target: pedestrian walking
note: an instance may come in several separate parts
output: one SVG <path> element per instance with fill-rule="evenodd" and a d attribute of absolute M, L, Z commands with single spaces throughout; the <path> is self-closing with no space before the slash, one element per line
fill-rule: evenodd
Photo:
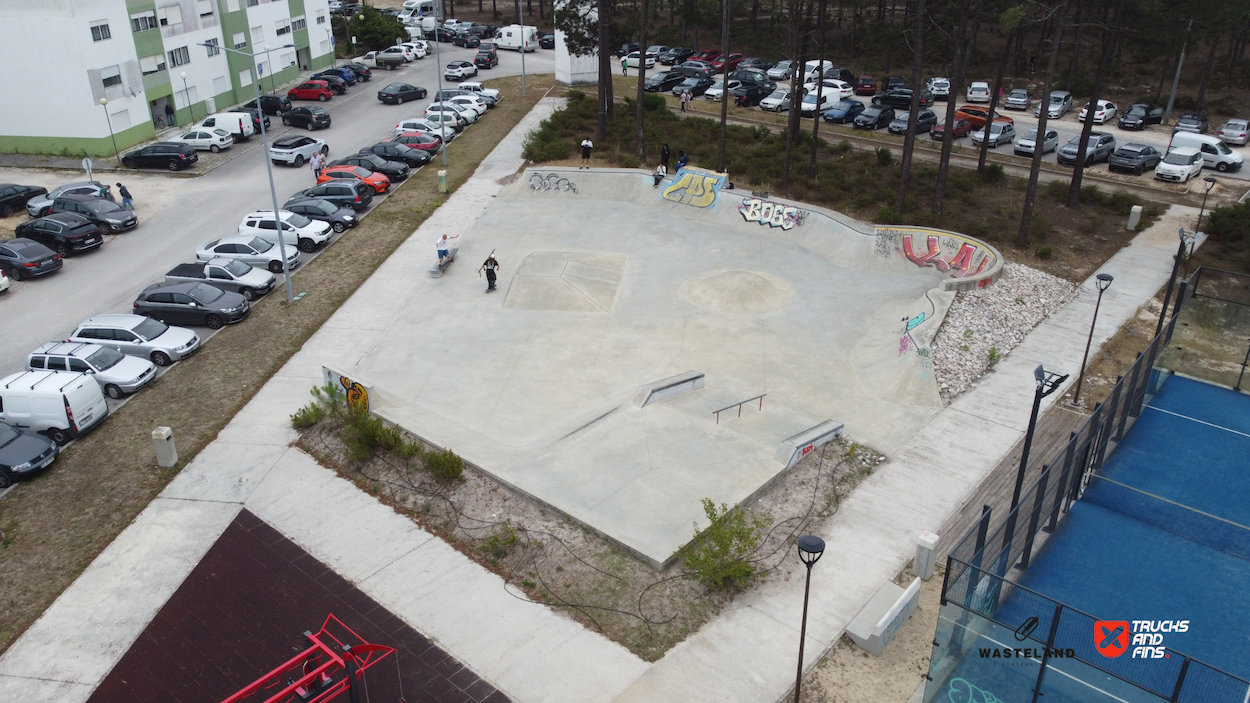
<path fill-rule="evenodd" d="M 1030 74 L 1035 74 L 1036 70 L 1037 57 L 1037 53 L 1035 51 L 1031 53 L 1029 61 Z"/>
<path fill-rule="evenodd" d="M 315 178 L 319 179 L 323 168 L 324 158 L 323 154 L 319 151 L 316 151 L 309 160 L 310 167 L 314 173 Z"/>
<path fill-rule="evenodd" d="M 664 142 L 660 154 L 660 161 L 664 171 L 666 174 L 668 171 L 668 167 L 671 155 L 670 149 L 668 144 Z"/>
<path fill-rule="evenodd" d="M 582 150 L 581 163 L 579 169 L 590 169 L 590 163 L 591 153 L 593 149 L 593 142 L 587 137 L 580 144 Z"/>
<path fill-rule="evenodd" d="M 492 252 L 484 262 L 481 270 L 485 270 L 488 286 L 485 292 L 490 292 L 496 289 L 497 270 L 499 269 L 499 263 L 495 258 Z"/>
<path fill-rule="evenodd" d="M 449 256 L 450 243 L 450 239 L 454 239 L 459 237 L 459 235 L 449 237 L 447 234 L 443 234 L 436 242 L 437 249 L 439 260 L 439 265 L 442 266 Z"/>
<path fill-rule="evenodd" d="M 134 210 L 134 203 L 132 195 L 130 192 L 122 183 L 119 182 L 115 184 L 118 188 L 118 192 L 122 199 L 122 207 L 133 212 Z"/>
<path fill-rule="evenodd" d="M 689 91 L 684 91 L 681 96 L 680 100 L 681 108 L 681 112 L 683 113 L 687 112 L 687 106 L 689 105 L 691 98 Z"/>
<path fill-rule="evenodd" d="M 174 122 L 175 116 L 174 110 L 172 104 L 168 101 L 165 106 L 166 124 L 167 127 L 171 127 L 175 126 Z"/>
<path fill-rule="evenodd" d="M 623 57 L 621 60 L 622 75 L 627 77 L 628 61 L 627 57 Z"/>

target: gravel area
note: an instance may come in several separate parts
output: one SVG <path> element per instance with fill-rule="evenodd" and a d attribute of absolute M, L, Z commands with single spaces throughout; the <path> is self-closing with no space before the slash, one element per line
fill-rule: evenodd
<path fill-rule="evenodd" d="M 974 386 L 977 379 L 1022 341 L 1031 330 L 1070 299 L 1078 286 L 1068 281 L 1020 264 L 1007 263 L 1002 278 L 987 287 L 958 293 L 944 321 L 931 346 L 936 377 L 944 404 Z"/>

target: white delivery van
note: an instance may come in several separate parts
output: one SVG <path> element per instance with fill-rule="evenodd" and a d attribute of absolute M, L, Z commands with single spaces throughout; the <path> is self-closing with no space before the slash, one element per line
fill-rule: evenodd
<path fill-rule="evenodd" d="M 1244 159 L 1242 155 L 1232 150 L 1219 138 L 1214 136 L 1183 132 L 1173 134 L 1169 149 L 1180 147 L 1194 148 L 1200 151 L 1203 157 L 1205 167 L 1215 169 L 1221 172 L 1237 171 L 1242 167 Z"/>
<path fill-rule="evenodd" d="M 497 48 L 531 52 L 537 50 L 539 43 L 537 29 L 533 26 L 512 25 L 499 28 L 493 41 Z"/>
<path fill-rule="evenodd" d="M 236 141 L 244 141 L 256 133 L 253 117 L 247 113 L 240 113 L 226 112 L 210 115 L 201 122 L 200 127 L 222 129 L 230 133 Z"/>
<path fill-rule="evenodd" d="M 0 379 L 0 419 L 20 429 L 40 433 L 62 446 L 99 425 L 108 415 L 108 406 L 99 384 L 87 373 L 37 370 L 17 373 Z"/>

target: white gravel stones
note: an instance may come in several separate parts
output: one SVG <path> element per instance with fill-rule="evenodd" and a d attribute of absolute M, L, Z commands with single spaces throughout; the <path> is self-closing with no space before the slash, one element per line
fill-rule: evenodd
<path fill-rule="evenodd" d="M 956 396 L 971 388 L 987 369 L 1017 346 L 1032 329 L 1070 299 L 1077 286 L 1065 280 L 1021 264 L 1007 263 L 1001 278 L 990 286 L 958 293 L 931 345 L 935 374 L 943 402 L 948 403 Z"/>

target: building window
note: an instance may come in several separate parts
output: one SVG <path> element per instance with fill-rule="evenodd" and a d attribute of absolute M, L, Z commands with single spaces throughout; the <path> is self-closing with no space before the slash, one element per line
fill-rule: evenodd
<path fill-rule="evenodd" d="M 157 9 L 157 15 L 160 26 L 175 26 L 182 23 L 181 8 L 179 5 L 173 5 Z"/>
<path fill-rule="evenodd" d="M 322 12 L 318 10 L 316 17 L 316 24 L 324 24 L 326 21 L 326 15 Z"/>
<path fill-rule="evenodd" d="M 259 0 L 247 0 L 247 6 L 251 7 L 252 6 L 256 6 L 259 4 Z"/>
<path fill-rule="evenodd" d="M 141 71 L 143 75 L 150 75 L 167 69 L 163 54 L 159 54 L 140 58 L 139 62 Z"/>
<path fill-rule="evenodd" d="M 252 85 L 252 75 L 250 69 L 245 69 L 239 72 L 239 87 L 246 87 Z"/>
<path fill-rule="evenodd" d="M 209 38 L 204 43 L 208 45 L 206 48 L 208 57 L 219 55 L 222 51 L 219 47 L 219 40 L 216 38 Z"/>
<path fill-rule="evenodd" d="M 288 67 L 296 65 L 295 54 L 292 52 L 284 55 L 280 57 L 279 61 L 281 66 Z"/>
<path fill-rule="evenodd" d="M 306 28 L 306 20 L 304 15 L 300 15 L 291 19 L 291 26 L 293 30 L 301 30 Z"/>
<path fill-rule="evenodd" d="M 189 52 L 187 47 L 181 47 L 169 51 L 168 53 L 170 66 L 174 67 L 183 65 L 190 62 Z"/>
<path fill-rule="evenodd" d="M 280 36 L 291 33 L 291 24 L 289 20 L 283 19 L 275 23 L 276 29 L 276 35 Z"/>
<path fill-rule="evenodd" d="M 197 0 L 197 11 L 201 17 L 211 16 L 213 13 L 213 9 L 212 0 Z"/>
<path fill-rule="evenodd" d="M 147 12 L 131 15 L 132 27 L 135 33 L 154 29 L 158 27 L 156 16 L 154 11 Z"/>
<path fill-rule="evenodd" d="M 233 43 L 235 49 L 243 49 L 247 46 L 247 42 L 245 33 L 241 32 L 233 35 Z"/>
<path fill-rule="evenodd" d="M 106 20 L 102 20 L 100 21 L 92 22 L 90 26 L 93 41 L 101 41 L 112 38 L 109 26 Z"/>
<path fill-rule="evenodd" d="M 227 12 L 236 12 L 240 9 L 238 0 L 227 0 Z"/>
<path fill-rule="evenodd" d="M 104 87 L 107 88 L 115 86 L 119 86 L 123 83 L 120 75 L 119 66 L 115 65 L 110 67 L 105 68 L 100 70 L 101 79 Z"/>
<path fill-rule="evenodd" d="M 264 44 L 264 39 L 263 26 L 255 26 L 251 28 L 251 40 L 254 45 Z"/>

